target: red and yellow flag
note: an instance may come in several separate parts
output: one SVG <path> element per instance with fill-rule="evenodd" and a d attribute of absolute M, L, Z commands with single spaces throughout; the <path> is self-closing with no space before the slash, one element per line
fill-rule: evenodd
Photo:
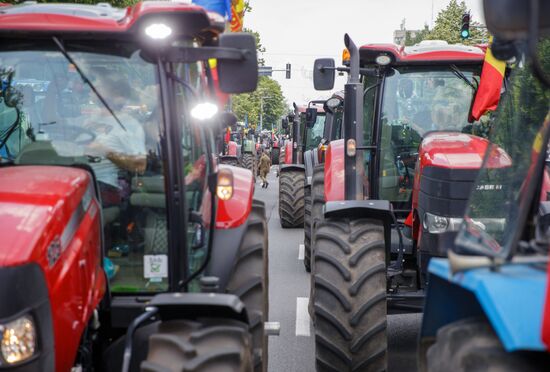
<path fill-rule="evenodd" d="M 481 75 L 480 82 L 471 111 L 471 117 L 472 121 L 477 120 L 488 111 L 493 111 L 497 108 L 500 96 L 506 65 L 504 61 L 497 60 L 493 55 L 490 46 L 487 48 Z"/>
<path fill-rule="evenodd" d="M 232 16 L 231 19 L 230 28 L 231 32 L 241 32 L 243 28 L 244 6 L 244 0 L 231 0 L 231 12 Z"/>

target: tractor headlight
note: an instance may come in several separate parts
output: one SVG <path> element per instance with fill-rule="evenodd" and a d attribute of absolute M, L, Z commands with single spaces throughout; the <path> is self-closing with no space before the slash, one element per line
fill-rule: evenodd
<path fill-rule="evenodd" d="M 231 170 L 227 169 L 220 169 L 218 173 L 216 193 L 219 199 L 226 201 L 232 197 L 233 193 L 233 174 Z"/>
<path fill-rule="evenodd" d="M 37 351 L 37 336 L 35 326 L 31 316 L 29 315 L 25 315 L 5 324 L 0 324 L 0 337 L 1 335 L 0 346 L 1 354 L 4 361 L 8 364 L 14 364 L 22 362 L 34 356 Z"/>
<path fill-rule="evenodd" d="M 440 216 L 433 214 L 429 213 L 425 213 L 423 221 L 423 228 L 430 233 L 436 234 L 440 234 L 449 231 L 458 231 L 463 220 L 462 218 L 448 217 Z"/>

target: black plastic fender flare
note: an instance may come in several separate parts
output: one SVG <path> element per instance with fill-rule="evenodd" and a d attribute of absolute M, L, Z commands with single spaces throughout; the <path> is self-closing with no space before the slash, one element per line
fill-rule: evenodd
<path fill-rule="evenodd" d="M 394 220 L 394 215 L 389 200 L 344 200 L 342 201 L 327 201 L 324 206 L 323 213 L 325 218 L 370 218 L 380 220 L 383 222 L 384 230 L 384 238 L 387 252 L 391 252 L 391 226 Z"/>

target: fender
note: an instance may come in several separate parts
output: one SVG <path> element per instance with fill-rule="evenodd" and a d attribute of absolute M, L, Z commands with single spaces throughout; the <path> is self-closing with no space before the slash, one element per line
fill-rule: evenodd
<path fill-rule="evenodd" d="M 287 164 L 292 164 L 293 145 L 293 141 L 287 141 L 284 148 L 285 150 L 285 154 L 284 163 Z"/>
<path fill-rule="evenodd" d="M 325 218 L 335 217 L 356 219 L 361 218 L 370 218 L 382 221 L 384 229 L 386 252 L 391 252 L 391 226 L 394 218 L 390 202 L 386 200 L 347 200 L 345 201 L 327 201 L 324 206 L 324 211 L 323 211 Z"/>
<path fill-rule="evenodd" d="M 148 305 L 159 308 L 159 316 L 164 321 L 168 321 L 176 319 L 194 319 L 202 317 L 207 313 L 209 318 L 221 318 L 237 320 L 248 324 L 248 318 L 245 306 L 242 302 L 236 295 L 219 293 L 162 293 L 153 297 L 151 301 Z"/>
<path fill-rule="evenodd" d="M 304 153 L 304 162 L 306 178 L 306 185 L 310 185 L 313 172 L 313 168 L 316 164 L 315 163 L 315 159 L 314 152 L 313 150 L 309 150 Z"/>
<path fill-rule="evenodd" d="M 345 175 L 344 158 L 345 154 L 344 149 L 344 139 L 338 139 L 340 140 L 331 141 L 327 148 L 325 158 L 325 179 L 324 177 L 325 197 L 325 201 L 337 201 L 344 200 L 345 196 Z"/>
<path fill-rule="evenodd" d="M 305 166 L 302 164 L 281 164 L 280 167 L 279 172 L 281 173 L 291 171 L 301 171 L 305 172 Z"/>
<path fill-rule="evenodd" d="M 452 275 L 448 259 L 434 258 L 429 263 L 429 281 L 421 330 L 421 340 L 425 342 L 435 337 L 438 329 L 452 322 L 471 317 L 487 317 L 506 350 L 510 352 L 522 350 L 537 351 L 548 350 L 543 343 L 541 334 L 546 282 L 546 272 L 526 265 L 509 265 L 501 267 L 498 271 L 492 271 L 488 268 L 473 269 Z M 526 309 L 530 310 L 526 317 Z"/>
<path fill-rule="evenodd" d="M 252 202 L 254 191 L 254 182 L 252 172 L 244 168 L 220 164 L 219 168 L 226 168 L 231 170 L 233 174 L 233 195 L 230 200 L 224 201 L 218 199 L 216 215 L 216 229 L 228 229 L 237 227 L 243 224 L 247 220 L 252 208 Z"/>
<path fill-rule="evenodd" d="M 223 163 L 223 161 L 234 160 L 239 160 L 237 156 L 235 155 L 223 155 L 219 157 L 220 161 L 220 163 Z"/>

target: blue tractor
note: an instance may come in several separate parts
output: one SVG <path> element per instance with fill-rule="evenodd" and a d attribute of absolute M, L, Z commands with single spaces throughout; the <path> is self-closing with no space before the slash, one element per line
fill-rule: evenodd
<path fill-rule="evenodd" d="M 429 280 L 420 337 L 419 356 L 419 371 L 550 371 L 550 291 L 548 287 L 550 236 L 550 183 L 547 146 L 550 136 L 550 2 L 538 0 L 484 0 L 484 10 L 488 29 L 495 37 L 492 48 L 496 58 L 512 62 L 512 66 L 494 123 L 489 146 L 458 235 L 448 243 L 448 258 L 432 259 L 429 265 Z M 494 163 L 509 158 L 507 166 L 493 168 Z"/>

